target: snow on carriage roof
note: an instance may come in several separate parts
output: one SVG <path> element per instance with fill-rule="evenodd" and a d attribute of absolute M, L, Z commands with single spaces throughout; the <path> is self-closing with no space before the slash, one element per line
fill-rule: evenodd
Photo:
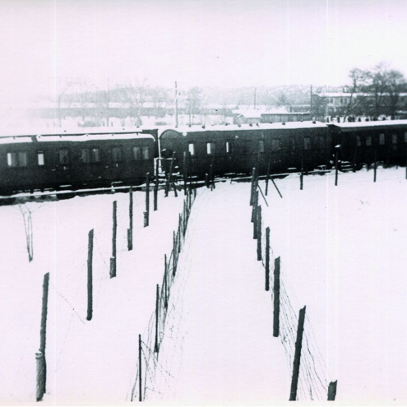
<path fill-rule="evenodd" d="M 161 135 L 163 135 L 166 131 L 170 130 L 178 132 L 185 136 L 189 133 L 205 132 L 232 131 L 268 130 L 291 129 L 319 128 L 326 128 L 326 124 L 322 122 L 302 121 L 304 122 L 292 122 L 260 123 L 250 125 L 248 124 L 243 124 L 239 126 L 235 124 L 229 125 L 224 125 L 204 126 L 206 127 L 198 126 L 181 126 L 177 128 L 167 128 L 162 130 Z"/>
<path fill-rule="evenodd" d="M 5 137 L 0 137 L 0 144 L 7 144 L 45 142 L 84 142 L 91 141 L 114 140 L 142 139 L 150 139 L 154 140 L 153 135 L 138 133 L 130 133 L 128 134 L 85 134 L 71 135 L 67 134 L 57 135 L 50 134 L 50 135 L 25 136 Z"/>
<path fill-rule="evenodd" d="M 330 124 L 330 126 L 335 126 L 342 129 L 347 130 L 345 129 L 362 128 L 386 127 L 407 126 L 407 120 L 383 120 L 381 121 L 373 121 L 355 122 L 333 123 Z"/>

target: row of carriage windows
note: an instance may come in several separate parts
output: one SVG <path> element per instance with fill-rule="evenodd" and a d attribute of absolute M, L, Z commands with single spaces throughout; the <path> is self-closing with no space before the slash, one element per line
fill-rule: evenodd
<path fill-rule="evenodd" d="M 208 142 L 206 145 L 206 149 L 207 155 L 215 155 L 216 145 L 214 142 Z M 279 151 L 281 147 L 281 143 L 280 139 L 273 139 L 271 142 L 271 151 Z M 226 141 L 225 146 L 226 154 L 233 154 L 233 148 L 232 141 Z M 191 157 L 196 156 L 196 145 L 193 143 L 189 143 L 188 150 Z M 303 139 L 304 145 L 304 150 L 308 150 L 311 149 L 311 140 L 308 136 Z M 264 140 L 258 140 L 258 153 L 265 153 L 265 147 Z M 379 145 L 385 145 L 386 141 L 384 133 L 380 133 L 378 141 Z M 367 135 L 365 139 L 366 146 L 372 146 L 373 140 L 371 135 Z M 398 134 L 392 134 L 391 139 L 391 143 L 396 146 L 398 142 Z M 325 148 L 325 137 L 321 136 L 319 139 L 319 146 L 321 149 Z M 362 146 L 361 136 L 356 136 L 356 140 L 357 146 Z M 290 146 L 293 151 L 296 147 L 295 141 L 291 139 L 291 144 Z M 404 142 L 407 143 L 407 131 L 404 134 Z"/>
<path fill-rule="evenodd" d="M 28 167 L 28 153 L 24 151 L 19 151 L 17 152 L 7 152 L 7 165 L 10 167 Z M 84 164 L 95 163 L 100 163 L 102 160 L 99 148 L 89 148 L 87 149 L 81 149 L 79 153 L 79 162 Z M 149 146 L 132 147 L 132 160 L 149 160 Z M 70 152 L 68 149 L 60 149 L 57 156 L 59 165 L 68 165 L 71 163 Z M 121 147 L 113 147 L 111 150 L 111 159 L 113 163 L 119 163 L 123 161 L 123 152 Z M 37 151 L 37 166 L 45 166 L 45 155 L 44 151 Z"/>
<path fill-rule="evenodd" d="M 206 145 L 206 151 L 207 155 L 215 155 L 216 148 L 216 144 L 213 142 L 208 142 Z M 273 139 L 271 142 L 271 151 L 279 151 L 281 148 L 281 143 L 280 139 Z M 188 143 L 188 150 L 191 157 L 196 156 L 196 147 L 195 143 Z M 233 154 L 233 146 L 232 141 L 226 141 L 225 148 L 226 154 Z M 265 144 L 264 140 L 258 140 L 258 153 L 265 153 Z M 310 149 L 311 143 L 310 138 L 304 138 L 304 149 Z M 325 145 L 325 140 L 323 136 L 320 139 L 320 145 L 323 149 Z M 294 150 L 295 146 L 294 140 L 292 140 L 293 142 L 291 146 Z"/>

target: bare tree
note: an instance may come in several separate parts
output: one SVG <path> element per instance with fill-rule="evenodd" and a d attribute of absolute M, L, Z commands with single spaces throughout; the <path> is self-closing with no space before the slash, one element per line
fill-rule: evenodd
<path fill-rule="evenodd" d="M 194 117 L 195 114 L 197 114 L 201 113 L 202 106 L 203 102 L 203 98 L 202 91 L 199 87 L 193 87 L 188 90 L 186 102 L 186 106 L 188 111 L 189 119 L 189 124 L 192 124 Z"/>
<path fill-rule="evenodd" d="M 75 102 L 78 103 L 80 112 L 81 114 L 82 120 L 84 123 L 89 112 L 89 109 L 93 100 L 92 95 L 91 87 L 86 79 L 76 83 L 77 87 L 78 87 L 78 91 L 75 96 Z"/>
<path fill-rule="evenodd" d="M 151 88 L 150 93 L 151 99 L 153 104 L 154 114 L 156 118 L 164 117 L 165 115 L 167 102 L 168 100 L 168 90 L 162 87 L 153 87 L 155 88 Z"/>
<path fill-rule="evenodd" d="M 143 106 L 146 101 L 147 92 L 146 79 L 144 79 L 140 84 L 134 84 L 130 83 L 123 88 L 121 94 L 121 98 L 123 102 L 127 104 L 130 112 L 130 116 L 133 117 L 135 123 L 137 127 L 142 126 L 142 118 L 141 120 Z"/>
<path fill-rule="evenodd" d="M 349 100 L 344 112 L 345 117 L 351 114 L 357 114 L 362 112 L 366 106 L 366 95 L 362 93 L 365 92 L 368 82 L 369 74 L 367 71 L 356 68 L 352 68 L 349 74 L 349 77 L 351 81 L 351 84 L 348 88 L 350 95 Z"/>
<path fill-rule="evenodd" d="M 401 72 L 394 70 L 390 70 L 387 74 L 387 88 L 389 100 L 389 112 L 392 119 L 394 119 L 401 101 L 400 100 L 400 93 L 406 90 L 407 86 L 406 80 L 404 76 Z"/>

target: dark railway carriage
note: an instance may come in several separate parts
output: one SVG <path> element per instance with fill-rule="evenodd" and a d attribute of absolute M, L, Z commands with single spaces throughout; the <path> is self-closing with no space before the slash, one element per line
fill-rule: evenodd
<path fill-rule="evenodd" d="M 144 181 L 146 172 L 153 173 L 155 144 L 154 136 L 134 134 L 69 135 L 57 136 L 59 135 L 7 137 L 0 138 L 0 190 L 2 194 L 9 194 L 17 191 L 52 188 L 53 189 L 65 186 L 69 186 L 73 188 L 105 186 L 120 182 L 136 185 Z"/>
<path fill-rule="evenodd" d="M 231 173 L 250 173 L 253 167 L 258 168 L 262 174 L 266 173 L 268 165 L 271 172 L 280 172 L 292 168 L 300 169 L 303 164 L 305 170 L 309 170 L 321 164 L 327 164 L 329 157 L 330 143 L 326 125 L 322 123 L 306 122 L 291 122 L 285 124 L 281 123 L 267 124 L 240 127 L 236 126 L 214 126 L 210 128 L 199 128 L 187 127 L 175 130 L 171 129 L 163 131 L 160 137 L 161 154 L 164 159 L 164 167 L 168 172 L 172 155 L 175 151 L 176 162 L 180 172 L 184 172 L 186 166 L 188 175 L 197 175 L 202 176 L 206 173 L 220 174 Z"/>
<path fill-rule="evenodd" d="M 394 120 L 390 121 L 383 121 L 340 123 L 329 125 L 333 145 L 340 145 L 339 152 L 341 161 L 350 161 L 356 169 L 365 164 L 371 165 L 375 160 L 384 162 L 385 165 L 404 164 L 406 160 L 407 136 L 407 120 Z"/>

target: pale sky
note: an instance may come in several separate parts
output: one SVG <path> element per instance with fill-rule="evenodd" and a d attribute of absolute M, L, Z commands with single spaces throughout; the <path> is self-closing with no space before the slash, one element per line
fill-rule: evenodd
<path fill-rule="evenodd" d="M 383 60 L 407 75 L 407 55 L 404 47 L 407 37 L 407 0 L 172 0 L 0 0 L 0 101 L 23 100 L 39 92 L 52 93 L 59 82 L 66 79 L 86 79 L 100 87 L 110 84 L 133 82 L 147 78 L 150 85 L 173 86 L 176 79 L 181 88 L 210 85 L 227 87 L 290 84 L 338 85 L 346 83 L 348 71 L 353 67 L 368 68 Z"/>

